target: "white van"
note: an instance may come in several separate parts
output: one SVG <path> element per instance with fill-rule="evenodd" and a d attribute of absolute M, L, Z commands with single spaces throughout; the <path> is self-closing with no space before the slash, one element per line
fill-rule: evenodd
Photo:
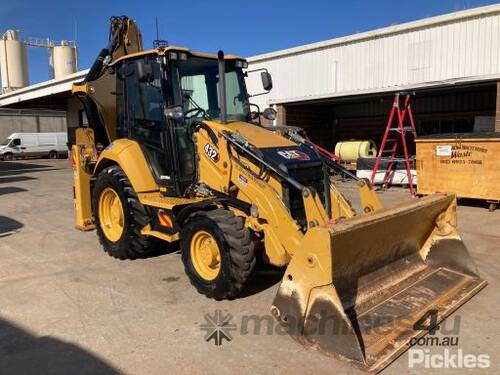
<path fill-rule="evenodd" d="M 67 144 L 67 133 L 63 132 L 56 133 L 14 133 L 7 137 L 0 145 L 0 158 L 4 160 L 11 160 L 15 158 L 34 157 L 48 157 L 52 159 L 55 159 L 59 157 L 67 157 L 68 153 Z"/>

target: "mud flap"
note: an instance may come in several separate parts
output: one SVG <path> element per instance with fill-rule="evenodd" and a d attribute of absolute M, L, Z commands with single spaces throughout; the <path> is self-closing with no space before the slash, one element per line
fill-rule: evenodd
<path fill-rule="evenodd" d="M 464 244 L 456 231 L 456 203 L 454 195 L 435 195 L 368 215 L 353 218 L 332 226 L 311 228 L 305 235 L 303 251 L 294 255 L 287 269 L 273 304 L 272 313 L 295 339 L 304 344 L 345 359 L 366 370 L 373 372 L 379 372 L 407 349 L 412 338 L 423 336 L 427 331 L 414 329 L 415 324 L 431 311 L 436 315 L 436 325 L 488 284 L 479 277 L 475 266 Z"/>

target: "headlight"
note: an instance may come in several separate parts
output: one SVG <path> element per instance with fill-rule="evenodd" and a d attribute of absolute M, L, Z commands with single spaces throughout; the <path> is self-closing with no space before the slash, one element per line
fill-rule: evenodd
<path fill-rule="evenodd" d="M 236 60 L 235 63 L 235 67 L 239 68 L 243 68 L 244 69 L 248 68 L 248 64 L 247 61 L 241 60 Z"/>
<path fill-rule="evenodd" d="M 188 59 L 188 55 L 186 52 L 182 52 L 170 51 L 168 54 L 168 58 L 171 60 L 180 60 L 184 61 Z"/>
<path fill-rule="evenodd" d="M 174 120 L 181 119 L 182 119 L 184 114 L 183 115 L 183 110 L 182 106 L 170 106 L 165 109 L 165 115 L 167 118 L 176 119 Z"/>

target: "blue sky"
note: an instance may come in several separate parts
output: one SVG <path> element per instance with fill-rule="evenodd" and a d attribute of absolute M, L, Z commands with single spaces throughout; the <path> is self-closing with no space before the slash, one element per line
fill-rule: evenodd
<path fill-rule="evenodd" d="M 74 38 L 76 32 L 79 49 L 79 69 L 88 68 L 98 51 L 107 43 L 109 16 L 114 15 L 128 15 L 137 21 L 143 32 L 144 45 L 149 48 L 155 38 L 155 15 L 159 17 L 160 37 L 167 40 L 172 44 L 182 45 L 197 50 L 214 52 L 221 48 L 228 52 L 249 56 L 337 37 L 450 12 L 496 3 L 488 0 L 398 0 L 364 0 L 337 1 L 333 0 L 302 1 L 290 0 L 257 0 L 245 1 L 231 0 L 137 1 L 125 0 L 121 1 L 89 0 L 78 1 L 42 0 L 0 0 L 0 32 L 9 29 L 20 29 L 23 37 L 51 38 L 57 40 Z M 48 57 L 46 50 L 30 48 L 29 56 L 31 84 L 48 79 Z"/>

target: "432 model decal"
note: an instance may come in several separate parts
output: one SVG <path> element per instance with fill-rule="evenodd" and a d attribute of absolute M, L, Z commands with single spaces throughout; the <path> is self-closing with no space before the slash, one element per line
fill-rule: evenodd
<path fill-rule="evenodd" d="M 218 162 L 219 160 L 219 154 L 217 150 L 211 145 L 207 143 L 204 147 L 205 154 L 212 160 L 215 162 Z"/>

